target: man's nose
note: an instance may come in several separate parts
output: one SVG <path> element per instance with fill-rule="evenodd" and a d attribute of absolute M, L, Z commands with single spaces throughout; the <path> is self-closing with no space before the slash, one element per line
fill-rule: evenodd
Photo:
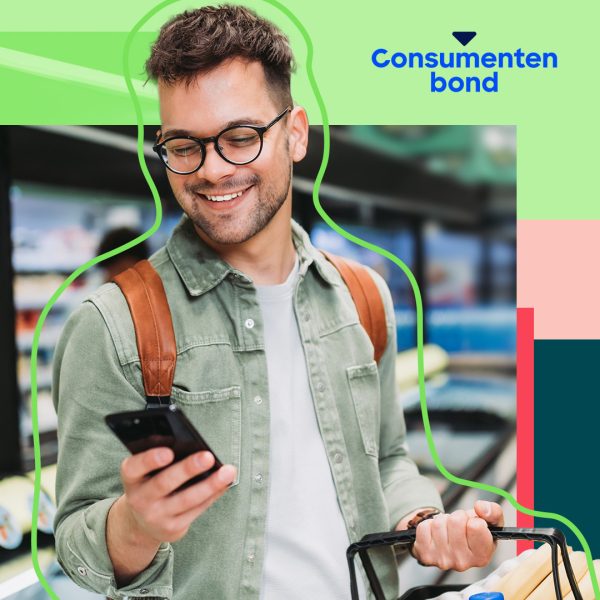
<path fill-rule="evenodd" d="M 212 183 L 215 183 L 225 178 L 232 176 L 235 172 L 237 166 L 228 162 L 221 157 L 216 150 L 214 144 L 207 144 L 205 160 L 201 168 L 196 173 L 197 176 L 206 180 Z"/>

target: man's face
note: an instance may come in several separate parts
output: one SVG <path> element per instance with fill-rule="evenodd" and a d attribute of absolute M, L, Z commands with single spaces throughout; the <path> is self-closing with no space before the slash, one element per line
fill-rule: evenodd
<path fill-rule="evenodd" d="M 264 229 L 289 220 L 291 213 L 291 180 L 292 162 L 303 158 L 306 150 L 306 121 L 303 109 L 295 109 L 265 133 L 262 151 L 256 160 L 246 165 L 232 165 L 217 154 L 212 143 L 207 144 L 205 162 L 197 172 L 187 175 L 179 175 L 167 170 L 169 181 L 178 202 L 194 224 L 199 236 L 216 244 L 237 244 L 245 242 Z M 269 93 L 262 65 L 237 58 L 223 63 L 213 70 L 199 76 L 187 87 L 183 82 L 168 86 L 159 82 L 159 91 L 162 132 L 161 140 L 178 135 L 190 135 L 200 138 L 213 136 L 232 124 L 267 125 L 286 107 L 277 105 Z M 238 197 L 226 200 L 222 197 L 241 193 Z"/>

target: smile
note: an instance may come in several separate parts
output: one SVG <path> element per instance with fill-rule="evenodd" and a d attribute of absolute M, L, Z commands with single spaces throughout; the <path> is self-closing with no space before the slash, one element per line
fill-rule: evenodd
<path fill-rule="evenodd" d="M 234 199 L 242 195 L 246 190 L 241 191 L 223 195 L 211 195 L 205 194 L 204 196 L 209 200 L 213 202 L 226 202 Z"/>

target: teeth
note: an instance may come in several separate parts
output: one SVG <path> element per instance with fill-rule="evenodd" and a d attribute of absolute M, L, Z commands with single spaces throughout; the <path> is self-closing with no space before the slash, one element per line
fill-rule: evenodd
<path fill-rule="evenodd" d="M 229 201 L 230 200 L 238 197 L 242 195 L 243 191 L 235 193 L 223 195 L 221 196 L 214 196 L 206 195 L 207 198 L 212 201 L 217 202 Z"/>

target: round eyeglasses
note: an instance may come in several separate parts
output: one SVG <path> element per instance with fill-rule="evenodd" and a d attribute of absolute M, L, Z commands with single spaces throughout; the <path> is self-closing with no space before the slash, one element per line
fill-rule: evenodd
<path fill-rule="evenodd" d="M 200 138 L 189 136 L 174 136 L 154 145 L 153 149 L 168 169 L 176 174 L 190 174 L 200 170 L 205 160 L 207 143 L 213 143 L 216 151 L 223 160 L 234 165 L 244 165 L 255 161 L 262 151 L 264 134 L 291 110 L 289 106 L 269 123 L 263 126 L 247 125 L 236 125 L 228 127 L 215 136 Z"/>

